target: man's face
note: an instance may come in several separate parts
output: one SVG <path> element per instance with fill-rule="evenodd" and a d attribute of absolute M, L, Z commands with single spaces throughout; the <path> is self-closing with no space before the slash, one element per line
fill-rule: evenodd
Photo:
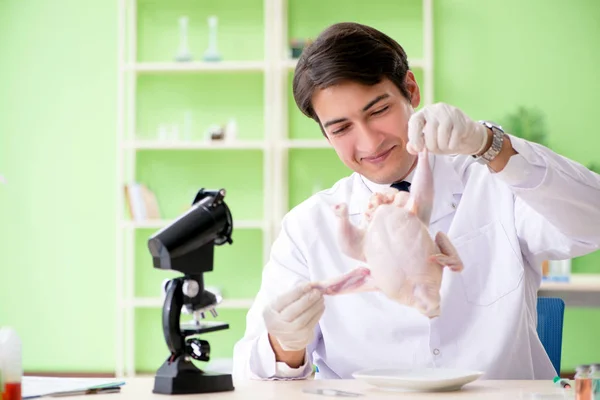
<path fill-rule="evenodd" d="M 373 86 L 367 86 L 354 82 L 346 82 L 316 91 L 312 99 L 312 104 L 329 141 L 344 164 L 374 182 L 382 184 L 389 184 L 402 179 L 409 173 L 417 157 L 406 152 L 408 119 L 420 102 L 419 88 L 411 71 L 408 71 L 406 79 L 408 89 L 412 96 L 410 101 L 404 97 L 398 88 L 390 80 L 385 79 Z"/>

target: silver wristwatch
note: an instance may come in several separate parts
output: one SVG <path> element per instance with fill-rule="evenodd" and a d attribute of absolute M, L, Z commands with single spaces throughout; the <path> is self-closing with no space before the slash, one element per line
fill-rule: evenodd
<path fill-rule="evenodd" d="M 493 133 L 492 143 L 488 150 L 480 156 L 473 155 L 477 162 L 488 165 L 499 154 L 503 144 L 503 139 L 505 134 L 502 127 L 490 121 L 478 121 L 486 127 L 491 129 Z"/>

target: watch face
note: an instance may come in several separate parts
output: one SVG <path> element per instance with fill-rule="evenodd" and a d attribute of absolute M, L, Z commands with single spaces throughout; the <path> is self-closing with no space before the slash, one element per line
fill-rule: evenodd
<path fill-rule="evenodd" d="M 498 124 L 492 121 L 479 121 L 487 127 L 491 129 L 492 128 L 496 128 L 504 132 L 503 128 Z"/>

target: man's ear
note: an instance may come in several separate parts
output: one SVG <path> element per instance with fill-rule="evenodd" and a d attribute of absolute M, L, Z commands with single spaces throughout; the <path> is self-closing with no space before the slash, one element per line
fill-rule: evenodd
<path fill-rule="evenodd" d="M 420 95 L 420 89 L 417 82 L 413 72 L 410 70 L 408 70 L 405 77 L 405 81 L 406 87 L 411 96 L 410 101 L 413 108 L 417 108 L 419 106 L 421 98 Z"/>

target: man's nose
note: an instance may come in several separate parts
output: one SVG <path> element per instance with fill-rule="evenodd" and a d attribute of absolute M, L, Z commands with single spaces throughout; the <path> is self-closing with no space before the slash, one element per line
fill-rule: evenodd
<path fill-rule="evenodd" d="M 366 156 L 372 156 L 379 150 L 381 145 L 384 140 L 384 135 L 365 124 L 362 124 L 357 127 L 358 129 L 357 149 Z"/>

